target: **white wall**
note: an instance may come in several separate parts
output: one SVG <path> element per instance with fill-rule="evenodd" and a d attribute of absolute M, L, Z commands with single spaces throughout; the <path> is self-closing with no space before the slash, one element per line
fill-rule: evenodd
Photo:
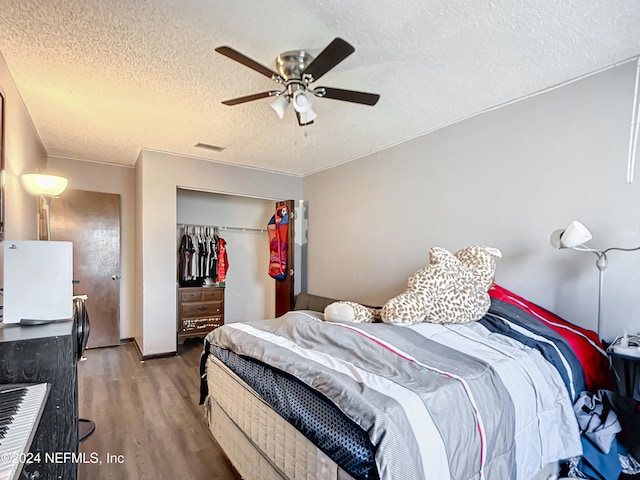
<path fill-rule="evenodd" d="M 264 232 L 220 229 L 219 234 L 226 242 L 229 264 L 225 288 L 225 323 L 273 318 L 275 310 L 275 280 L 268 275 L 269 257 L 268 233 Z M 179 189 L 177 195 L 177 223 L 182 224 L 205 225 L 254 229 L 266 229 L 266 225 L 275 210 L 275 203 L 270 200 Z M 183 229 L 177 228 L 177 241 L 182 237 Z M 176 252 L 180 246 L 176 243 Z"/>
<path fill-rule="evenodd" d="M 4 150 L 0 144 L 0 152 L 4 158 L 4 177 L 5 181 L 4 190 L 4 238 L 12 240 L 37 239 L 37 198 L 29 194 L 22 187 L 20 177 L 24 173 L 46 172 L 46 152 L 8 69 L 4 59 L 0 53 L 0 92 L 4 98 L 4 140 L 3 144 Z M 3 248 L 0 248 L 0 287 L 4 285 L 3 270 L 4 272 Z"/>
<path fill-rule="evenodd" d="M 4 97 L 4 151 L 5 173 L 5 238 L 18 240 L 25 239 L 37 239 L 37 202 L 35 197 L 27 193 L 22 187 L 20 178 L 23 173 L 46 173 L 46 152 L 5 62 L 0 53 L 0 90 Z"/>
<path fill-rule="evenodd" d="M 640 174 L 634 184 L 626 184 L 626 166 L 636 65 L 628 64 L 563 87 L 441 129 L 433 133 L 303 179 L 303 193 L 309 209 L 309 292 L 378 305 L 404 290 L 408 276 L 428 262 L 428 249 L 436 245 L 454 250 L 474 243 L 499 247 L 504 254 L 497 267 L 497 282 L 578 324 L 596 329 L 598 275 L 593 254 L 550 248 L 548 238 L 552 230 L 564 227 L 575 217 L 593 230 L 593 247 L 640 246 Z M 603 336 L 610 339 L 624 328 L 634 332 L 640 331 L 640 253 L 611 252 L 605 278 Z"/>
<path fill-rule="evenodd" d="M 120 334 L 121 338 L 133 338 L 135 334 L 134 311 L 134 219 L 135 215 L 134 204 L 135 172 L 133 168 L 71 159 L 53 156 L 49 156 L 48 163 L 48 172 L 64 176 L 69 179 L 69 188 L 120 195 L 121 236 L 120 255 Z"/>
<path fill-rule="evenodd" d="M 176 188 L 181 188 L 276 200 L 283 199 L 301 199 L 301 178 L 154 151 L 143 150 L 136 164 L 136 252 L 141 256 L 136 263 L 136 277 L 141 296 L 136 298 L 136 313 L 142 321 L 142 334 L 136 340 L 144 357 L 176 351 L 176 250 L 175 231 L 177 223 L 176 206 Z"/>

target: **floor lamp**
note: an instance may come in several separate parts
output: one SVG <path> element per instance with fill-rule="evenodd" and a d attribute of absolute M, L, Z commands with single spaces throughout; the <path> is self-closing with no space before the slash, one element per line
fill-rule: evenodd
<path fill-rule="evenodd" d="M 32 194 L 43 198 L 44 207 L 46 219 L 46 240 L 51 241 L 50 214 L 51 199 L 58 196 L 67 188 L 68 180 L 64 177 L 54 175 L 42 174 L 24 174 L 21 178 L 22 184 L 27 191 Z M 89 320 L 84 303 L 86 296 L 76 296 L 73 298 L 74 306 L 74 321 L 78 321 L 78 339 L 79 343 L 77 351 L 80 360 L 85 347 L 89 332 Z M 95 431 L 95 423 L 91 420 L 80 418 L 78 420 L 78 440 L 82 441 Z"/>
<path fill-rule="evenodd" d="M 640 246 L 633 248 L 628 248 L 612 247 L 602 250 L 593 249 L 585 245 L 586 242 L 592 239 L 592 235 L 588 228 L 578 221 L 574 220 L 566 229 L 555 230 L 550 237 L 550 242 L 553 247 L 558 249 L 569 248 L 579 251 L 590 252 L 597 256 L 596 265 L 599 271 L 598 307 L 597 324 L 597 330 L 598 338 L 601 339 L 602 299 L 604 272 L 608 265 L 607 253 L 611 251 L 635 251 L 640 250 Z"/>

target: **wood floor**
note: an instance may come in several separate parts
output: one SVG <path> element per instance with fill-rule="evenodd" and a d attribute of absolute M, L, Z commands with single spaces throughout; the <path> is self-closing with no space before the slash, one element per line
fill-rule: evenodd
<path fill-rule="evenodd" d="M 141 362 L 132 342 L 121 346 L 84 351 L 87 360 L 78 363 L 80 418 L 92 419 L 96 425 L 96 431 L 80 444 L 80 451 L 85 453 L 85 462 L 79 465 L 79 480 L 92 480 L 109 479 L 120 480 L 171 479 L 234 480 L 234 472 L 209 430 L 205 420 L 203 407 L 199 405 L 199 359 L 202 343 L 185 344 L 179 352 L 179 356 Z"/>

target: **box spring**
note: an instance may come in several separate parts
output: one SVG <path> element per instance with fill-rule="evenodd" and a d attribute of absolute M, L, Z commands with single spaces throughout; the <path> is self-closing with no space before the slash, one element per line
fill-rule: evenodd
<path fill-rule="evenodd" d="M 209 395 L 205 403 L 207 421 L 214 436 L 233 465 L 244 480 L 318 479 L 335 480 L 353 480 L 351 476 L 341 468 L 277 413 L 220 361 L 210 356 L 207 361 L 207 378 Z"/>

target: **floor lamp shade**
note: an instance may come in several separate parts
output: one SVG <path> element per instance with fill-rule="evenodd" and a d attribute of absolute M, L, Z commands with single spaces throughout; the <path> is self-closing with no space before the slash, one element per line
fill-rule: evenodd
<path fill-rule="evenodd" d="M 554 231 L 551 235 L 550 240 L 551 245 L 555 248 L 573 248 L 583 244 L 592 239 L 592 235 L 588 228 L 578 221 L 574 219 L 567 228 Z"/>
<path fill-rule="evenodd" d="M 40 195 L 52 197 L 59 195 L 67 188 L 68 181 L 65 177 L 45 174 L 35 174 L 26 174 L 22 175 L 21 180 L 24 187 L 28 192 L 34 195 Z"/>
<path fill-rule="evenodd" d="M 36 196 L 41 196 L 43 200 L 46 219 L 46 240 L 51 240 L 50 229 L 50 204 L 52 199 L 60 195 L 67 187 L 68 183 L 68 179 L 61 176 L 35 173 L 33 174 L 25 174 L 20 177 L 24 188 L 30 193 Z"/>

